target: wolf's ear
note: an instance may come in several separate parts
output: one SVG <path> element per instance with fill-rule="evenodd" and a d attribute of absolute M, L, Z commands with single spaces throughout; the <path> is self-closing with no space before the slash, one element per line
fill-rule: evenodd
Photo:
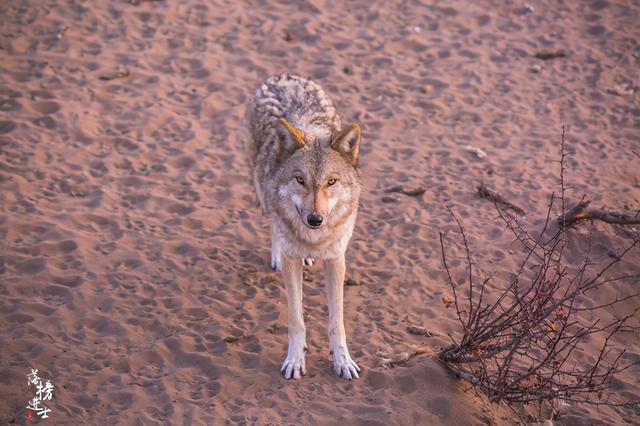
<path fill-rule="evenodd" d="M 293 152 L 305 145 L 304 132 L 290 124 L 286 119 L 280 117 L 276 132 L 280 145 L 280 147 L 289 152 Z"/>
<path fill-rule="evenodd" d="M 358 158 L 359 150 L 359 146 L 361 135 L 361 129 L 357 122 L 334 133 L 331 139 L 331 147 L 343 155 L 355 166 Z"/>

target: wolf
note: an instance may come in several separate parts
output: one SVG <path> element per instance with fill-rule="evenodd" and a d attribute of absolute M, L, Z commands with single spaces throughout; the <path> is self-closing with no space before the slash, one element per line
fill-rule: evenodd
<path fill-rule="evenodd" d="M 343 289 L 345 274 L 345 253 L 355 225 L 361 188 L 357 166 L 362 128 L 356 123 L 344 126 L 330 98 L 316 82 L 294 75 L 282 74 L 269 77 L 259 87 L 248 102 L 245 119 L 252 138 L 253 182 L 262 211 L 271 221 L 271 265 L 274 270 L 280 270 L 285 284 L 288 308 L 288 351 L 280 371 L 286 379 L 300 379 L 305 373 L 306 330 L 303 315 L 303 264 L 310 264 L 315 260 L 322 260 L 328 301 L 329 315 L 328 338 L 335 374 L 350 380 L 359 377 L 360 368 L 351 357 L 347 345 L 343 311 Z"/>

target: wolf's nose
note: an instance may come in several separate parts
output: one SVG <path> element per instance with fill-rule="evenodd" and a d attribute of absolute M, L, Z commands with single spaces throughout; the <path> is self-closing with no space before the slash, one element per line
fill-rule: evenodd
<path fill-rule="evenodd" d="M 314 227 L 318 227 L 322 224 L 323 220 L 322 216 L 312 213 L 307 216 L 307 220 L 310 226 Z"/>

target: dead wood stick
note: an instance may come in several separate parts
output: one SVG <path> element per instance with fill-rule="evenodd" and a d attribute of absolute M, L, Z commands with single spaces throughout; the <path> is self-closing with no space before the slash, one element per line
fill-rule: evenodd
<path fill-rule="evenodd" d="M 114 71 L 100 76 L 99 79 L 104 81 L 108 81 L 129 76 L 131 72 L 127 69 L 125 68 L 121 68 Z"/>
<path fill-rule="evenodd" d="M 521 208 L 514 204 L 508 201 L 500 194 L 494 190 L 488 187 L 482 182 L 477 188 L 478 194 L 481 198 L 487 199 L 495 203 L 499 203 L 505 205 L 506 208 L 515 211 L 517 214 L 524 215 L 525 211 Z"/>
<path fill-rule="evenodd" d="M 159 2 L 163 0 L 129 0 L 128 2 L 133 5 L 136 6 L 137 6 L 144 2 L 144 1 L 151 2 Z"/>
<path fill-rule="evenodd" d="M 607 223 L 625 225 L 640 224 L 640 214 L 637 213 L 634 215 L 618 211 L 608 211 L 601 209 L 588 208 L 590 204 L 591 200 L 583 200 L 565 214 L 560 216 L 558 219 L 558 223 L 562 226 L 569 227 L 579 222 L 586 220 L 600 220 Z"/>
<path fill-rule="evenodd" d="M 388 188 L 383 192 L 387 193 L 401 193 L 408 196 L 418 196 L 423 194 L 426 190 L 426 189 L 422 187 L 418 187 L 413 189 L 408 189 L 401 186 L 396 186 Z"/>
<path fill-rule="evenodd" d="M 425 354 L 434 354 L 434 350 L 427 346 L 421 346 L 412 348 L 411 352 L 403 352 L 390 356 L 385 353 L 378 354 L 382 356 L 382 368 L 391 368 L 405 363 L 414 357 L 418 355 Z"/>
<path fill-rule="evenodd" d="M 566 57 L 566 53 L 562 50 L 551 50 L 549 51 L 545 51 L 537 52 L 534 56 L 539 59 L 543 60 L 547 60 L 559 58 Z"/>

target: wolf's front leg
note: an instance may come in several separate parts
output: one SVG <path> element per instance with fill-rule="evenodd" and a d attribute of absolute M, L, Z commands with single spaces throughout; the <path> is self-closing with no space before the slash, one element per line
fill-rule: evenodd
<path fill-rule="evenodd" d="M 286 288 L 288 312 L 288 351 L 287 356 L 282 365 L 281 372 L 286 379 L 297 379 L 306 374 L 305 361 L 306 337 L 306 331 L 304 323 L 302 301 L 303 278 L 302 265 L 300 258 L 290 258 L 282 253 L 281 256 L 282 274 Z"/>
<path fill-rule="evenodd" d="M 350 356 L 347 346 L 343 315 L 343 293 L 345 273 L 345 261 L 344 254 L 337 258 L 324 261 L 324 268 L 327 292 L 329 315 L 329 343 L 334 362 L 334 370 L 336 374 L 347 379 L 359 378 L 358 373 L 360 369 Z"/>

